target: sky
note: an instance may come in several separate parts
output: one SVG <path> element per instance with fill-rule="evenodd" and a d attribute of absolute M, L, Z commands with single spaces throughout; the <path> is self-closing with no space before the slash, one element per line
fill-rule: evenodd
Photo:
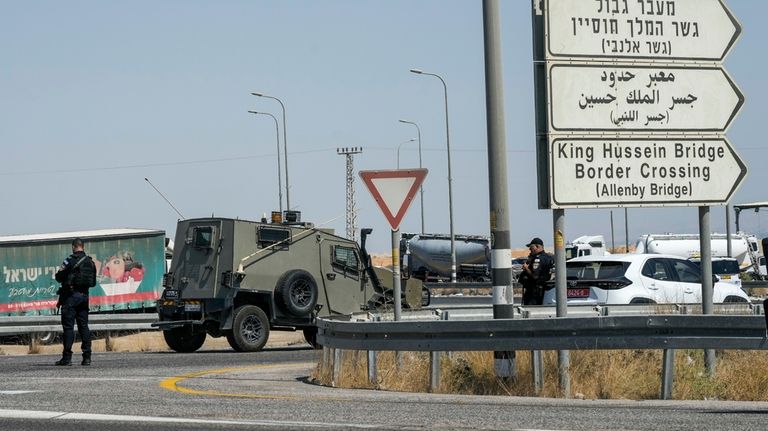
<path fill-rule="evenodd" d="M 254 91 L 279 98 L 285 106 L 291 208 L 302 211 L 302 219 L 345 233 L 345 158 L 336 153 L 339 147 L 363 147 L 355 159 L 355 170 L 395 169 L 399 144 L 401 169 L 419 165 L 415 127 L 397 120 L 415 121 L 421 129 L 422 165 L 430 171 L 424 185 L 426 232 L 449 232 L 445 113 L 442 84 L 436 78 L 408 72 L 412 67 L 441 75 L 447 83 L 453 183 L 454 233 L 489 235 L 489 210 L 482 15 L 482 2 L 465 0 L 191 1 L 0 1 L 0 198 L 2 209 L 0 236 L 124 227 L 162 229 L 172 236 L 179 216 L 152 184 L 187 218 L 217 216 L 256 220 L 278 208 L 277 135 L 273 119 L 265 115 L 251 115 L 248 110 L 272 113 L 280 122 L 280 144 L 282 148 L 282 109 L 277 101 L 250 95 Z M 513 247 L 522 247 L 534 236 L 542 237 L 548 250 L 552 244 L 552 211 L 537 208 L 530 0 L 501 0 L 504 102 L 511 237 Z M 727 0 L 744 31 L 723 64 L 747 100 L 726 134 L 750 171 L 731 203 L 767 201 L 768 169 L 764 168 L 768 150 L 763 127 L 768 106 L 768 82 L 765 78 L 768 2 L 753 0 Z M 645 233 L 698 233 L 698 207 L 628 209 L 629 244 Z M 566 209 L 566 238 L 603 234 L 608 242 L 618 246 L 625 244 L 624 210 L 620 208 Z M 370 252 L 390 251 L 389 225 L 357 176 L 358 227 L 373 227 Z M 766 211 L 741 213 L 742 230 L 768 237 Z M 402 222 L 401 232 L 419 232 L 421 223 L 417 199 Z M 711 207 L 712 231 L 725 232 L 725 206 Z"/>

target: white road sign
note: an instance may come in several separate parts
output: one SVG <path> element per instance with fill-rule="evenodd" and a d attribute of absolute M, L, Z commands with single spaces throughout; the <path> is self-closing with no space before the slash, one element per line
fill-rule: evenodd
<path fill-rule="evenodd" d="M 550 160 L 552 208 L 636 206 L 680 205 L 684 206 L 717 204 L 727 202 L 746 176 L 746 166 L 725 138 L 689 139 L 652 138 L 644 139 L 554 138 L 550 140 Z"/>
<path fill-rule="evenodd" d="M 420 168 L 418 169 L 386 170 L 368 171 L 360 171 L 359 174 L 374 199 L 380 208 L 383 214 L 390 224 L 393 231 L 399 230 L 399 226 L 417 191 L 422 184 L 429 170 Z"/>
<path fill-rule="evenodd" d="M 722 0 L 545 0 L 547 40 L 546 58 L 570 57 L 645 58 L 659 60 L 697 60 L 722 61 L 741 34 L 741 27 Z"/>
<path fill-rule="evenodd" d="M 595 65 L 576 65 L 554 64 L 549 68 L 550 124 L 552 132 L 565 131 L 676 131 L 725 132 L 744 102 L 744 96 L 722 68 L 649 67 L 634 67 Z"/>

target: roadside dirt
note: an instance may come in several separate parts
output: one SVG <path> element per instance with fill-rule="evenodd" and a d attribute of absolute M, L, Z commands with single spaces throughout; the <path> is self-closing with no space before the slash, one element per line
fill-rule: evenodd
<path fill-rule="evenodd" d="M 160 331 L 148 331 L 135 334 L 111 338 L 112 351 L 121 352 L 165 351 L 169 350 Z M 271 331 L 267 347 L 280 347 L 306 344 L 302 332 Z M 31 354 L 29 345 L 19 344 L 7 345 L 9 344 L 0 345 L 0 355 L 22 355 Z M 217 338 L 208 337 L 201 350 L 231 349 L 225 337 Z M 33 354 L 58 354 L 62 351 L 61 341 L 45 346 L 38 346 L 38 350 Z M 106 352 L 106 339 L 100 338 L 93 341 L 93 352 Z M 73 349 L 76 355 L 79 355 L 79 341 L 76 341 Z"/>

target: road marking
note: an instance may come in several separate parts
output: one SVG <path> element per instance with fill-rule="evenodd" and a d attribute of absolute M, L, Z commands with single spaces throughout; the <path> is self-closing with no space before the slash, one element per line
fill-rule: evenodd
<path fill-rule="evenodd" d="M 185 380 L 198 378 L 211 375 L 222 374 L 241 371 L 259 369 L 282 368 L 305 368 L 313 363 L 297 363 L 288 365 L 283 364 L 261 365 L 227 368 L 202 371 L 169 378 L 161 382 L 159 386 L 167 390 L 187 394 L 194 395 L 262 399 L 293 400 L 305 399 L 303 397 L 284 395 L 271 395 L 248 393 L 231 393 L 212 390 L 200 390 L 188 388 L 179 384 Z M 337 398 L 323 397 L 312 397 L 316 400 L 334 400 Z"/>
<path fill-rule="evenodd" d="M 187 418 L 165 417 L 141 416 L 61 412 L 51 411 L 19 410 L 0 409 L 0 418 L 9 419 L 38 419 L 84 421 L 123 422 L 198 424 L 274 426 L 280 428 L 304 427 L 345 428 L 368 429 L 378 429 L 380 425 L 345 423 L 284 421 L 270 420 L 216 420 Z"/>
<path fill-rule="evenodd" d="M 5 395 L 10 395 L 25 394 L 38 392 L 42 392 L 43 391 L 31 390 L 0 390 L 0 394 Z"/>

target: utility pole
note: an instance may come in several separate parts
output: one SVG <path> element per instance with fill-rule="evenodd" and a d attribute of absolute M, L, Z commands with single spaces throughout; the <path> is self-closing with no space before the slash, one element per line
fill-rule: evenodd
<path fill-rule="evenodd" d="M 337 148 L 337 154 L 346 156 L 346 237 L 351 240 L 356 241 L 356 221 L 354 185 L 354 155 L 357 154 L 362 153 L 362 147 L 345 147 L 343 148 Z"/>

